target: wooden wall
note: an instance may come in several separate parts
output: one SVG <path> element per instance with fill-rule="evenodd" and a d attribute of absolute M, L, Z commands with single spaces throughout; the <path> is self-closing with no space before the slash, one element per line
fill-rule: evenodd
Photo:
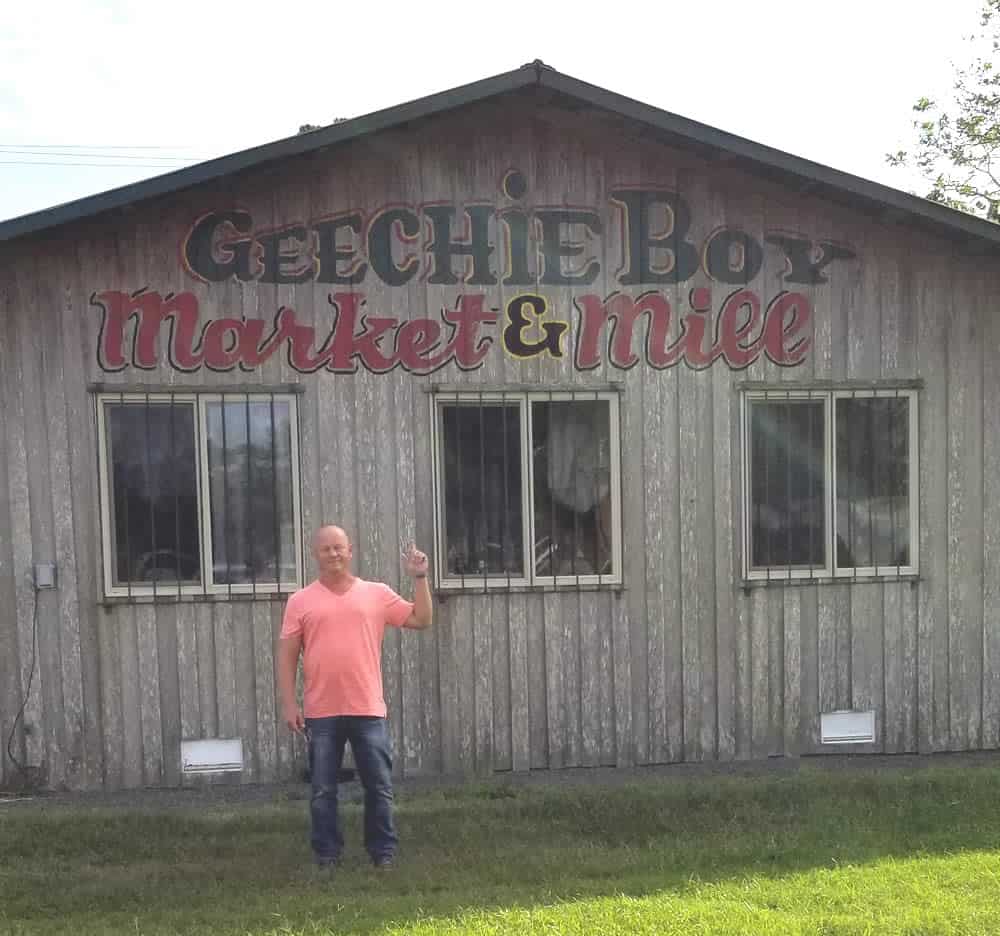
<path fill-rule="evenodd" d="M 431 460 L 426 385 L 430 379 L 482 387 L 524 382 L 588 386 L 622 380 L 624 590 L 453 596 L 439 603 L 432 631 L 387 635 L 383 665 L 398 769 L 407 774 L 719 760 L 819 752 L 819 712 L 850 706 L 877 710 L 877 752 L 996 748 L 1000 742 L 1000 410 L 1000 331 L 992 301 L 1000 292 L 995 260 L 963 254 L 955 246 L 643 139 L 623 121 L 543 107 L 534 112 L 499 104 L 378 136 L 0 248 L 0 720 L 5 741 L 31 669 L 35 599 L 30 574 L 35 559 L 58 562 L 59 588 L 37 594 L 37 666 L 16 748 L 56 789 L 178 785 L 180 739 L 239 735 L 247 752 L 246 782 L 290 777 L 302 759 L 276 708 L 272 648 L 283 608 L 280 600 L 101 605 L 94 407 L 88 381 L 138 388 L 146 381 L 184 386 L 303 383 L 300 447 L 305 531 L 335 520 L 354 532 L 360 574 L 400 586 L 399 543 L 432 539 Z M 239 314 L 270 319 L 281 304 L 322 326 L 329 318 L 325 287 L 195 282 L 181 270 L 177 248 L 194 217 L 213 208 L 245 204 L 260 227 L 387 203 L 495 199 L 499 178 L 512 165 L 529 177 L 531 204 L 606 204 L 610 186 L 647 181 L 675 189 L 691 202 L 696 243 L 721 224 L 739 224 L 762 240 L 765 231 L 782 229 L 849 242 L 859 254 L 813 291 L 816 344 L 804 366 L 783 369 L 761 362 L 740 375 L 724 367 L 575 371 L 567 359 L 519 362 L 495 349 L 478 372 L 448 369 L 426 379 L 404 373 L 300 376 L 278 355 L 251 375 L 97 370 L 98 315 L 88 300 L 96 289 L 195 291 L 206 315 Z M 920 378 L 920 582 L 740 588 L 738 382 Z M 391 290 L 370 275 L 363 286 L 370 307 L 403 317 L 431 315 L 454 301 L 455 289 L 417 281 Z M 759 283 L 770 296 L 781 288 L 779 257 L 769 252 Z M 615 291 L 616 248 L 606 241 L 600 294 Z M 573 314 L 570 289 L 545 289 L 565 319 Z M 9 783 L 15 772 L 3 750 L 2 777 Z M 511 291 L 498 285 L 490 295 L 500 305 Z"/>

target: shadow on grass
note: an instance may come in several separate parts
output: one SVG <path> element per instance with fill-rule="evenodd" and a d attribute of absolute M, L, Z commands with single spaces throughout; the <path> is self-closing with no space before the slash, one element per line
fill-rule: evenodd
<path fill-rule="evenodd" d="M 398 814 L 402 846 L 399 867 L 388 876 L 371 871 L 363 860 L 359 806 L 344 807 L 348 853 L 345 866 L 333 875 L 318 872 L 309 864 L 306 803 L 257 804 L 165 813 L 37 808 L 0 814 L 0 920 L 21 933 L 160 932 L 264 933 L 377 932 L 394 923 L 455 916 L 465 911 L 529 907 L 562 901 L 621 895 L 639 897 L 728 880 L 780 877 L 814 869 L 1000 848 L 1000 820 L 995 807 L 1000 791 L 1000 770 L 946 768 L 913 774 L 845 775 L 803 771 L 793 776 L 766 778 L 714 778 L 602 788 L 557 789 L 496 784 L 426 793 L 400 800 Z"/>

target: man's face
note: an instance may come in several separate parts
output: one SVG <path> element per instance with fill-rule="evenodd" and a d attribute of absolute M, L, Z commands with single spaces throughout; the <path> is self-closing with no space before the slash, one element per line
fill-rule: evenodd
<path fill-rule="evenodd" d="M 342 530 L 326 528 L 318 532 L 314 541 L 314 556 L 321 573 L 339 573 L 349 570 L 352 556 L 352 550 L 350 542 L 346 534 Z"/>

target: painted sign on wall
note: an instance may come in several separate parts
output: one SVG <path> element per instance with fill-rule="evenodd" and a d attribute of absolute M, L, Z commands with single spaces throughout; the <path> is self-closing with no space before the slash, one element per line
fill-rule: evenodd
<path fill-rule="evenodd" d="M 595 369 L 605 361 L 624 370 L 643 360 L 649 367 L 707 367 L 720 360 L 733 369 L 743 369 L 762 357 L 784 367 L 805 361 L 811 347 L 813 307 L 806 289 L 827 282 L 831 264 L 855 257 L 849 247 L 775 231 L 760 241 L 739 227 L 718 227 L 700 245 L 691 239 L 692 214 L 678 194 L 656 187 L 620 187 L 610 190 L 610 232 L 596 209 L 564 206 L 523 208 L 516 203 L 527 193 L 523 175 L 515 170 L 506 174 L 501 188 L 511 205 L 439 203 L 383 206 L 366 218 L 356 210 L 310 222 L 266 229 L 256 227 L 252 213 L 239 209 L 213 211 L 195 220 L 180 247 L 187 275 L 202 283 L 314 284 L 327 288 L 328 326 L 305 322 L 290 305 L 277 308 L 272 320 L 227 316 L 203 320 L 198 296 L 190 291 L 163 295 L 153 290 L 98 292 L 91 299 L 102 316 L 98 355 L 102 370 L 153 369 L 165 362 L 177 370 L 252 371 L 280 352 L 297 372 L 352 373 L 360 366 L 378 374 L 400 367 L 414 374 L 429 374 L 451 363 L 466 371 L 479 367 L 496 344 L 518 359 L 571 357 L 577 370 Z M 397 290 L 416 286 L 456 287 L 455 299 L 431 315 L 398 317 L 376 307 Z M 752 286 L 765 266 L 765 250 L 776 251 L 783 264 L 778 292 L 767 298 Z M 602 269 L 606 237 L 617 245 L 620 261 L 614 273 Z M 603 275 L 620 288 L 607 295 L 587 290 Z M 700 273 L 713 285 L 692 285 Z M 493 287 L 502 288 L 505 298 L 497 304 Z"/>

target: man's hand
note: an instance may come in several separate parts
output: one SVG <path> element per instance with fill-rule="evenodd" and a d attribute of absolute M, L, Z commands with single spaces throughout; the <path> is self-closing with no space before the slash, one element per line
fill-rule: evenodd
<path fill-rule="evenodd" d="M 305 724 L 303 714 L 301 708 L 297 704 L 293 705 L 287 705 L 283 707 L 283 714 L 284 720 L 288 728 L 293 731 L 300 734 L 304 733 Z"/>
<path fill-rule="evenodd" d="M 402 557 L 406 574 L 413 578 L 426 578 L 428 573 L 429 563 L 427 555 L 416 548 L 415 544 L 411 543 L 407 550 L 402 555 Z"/>

